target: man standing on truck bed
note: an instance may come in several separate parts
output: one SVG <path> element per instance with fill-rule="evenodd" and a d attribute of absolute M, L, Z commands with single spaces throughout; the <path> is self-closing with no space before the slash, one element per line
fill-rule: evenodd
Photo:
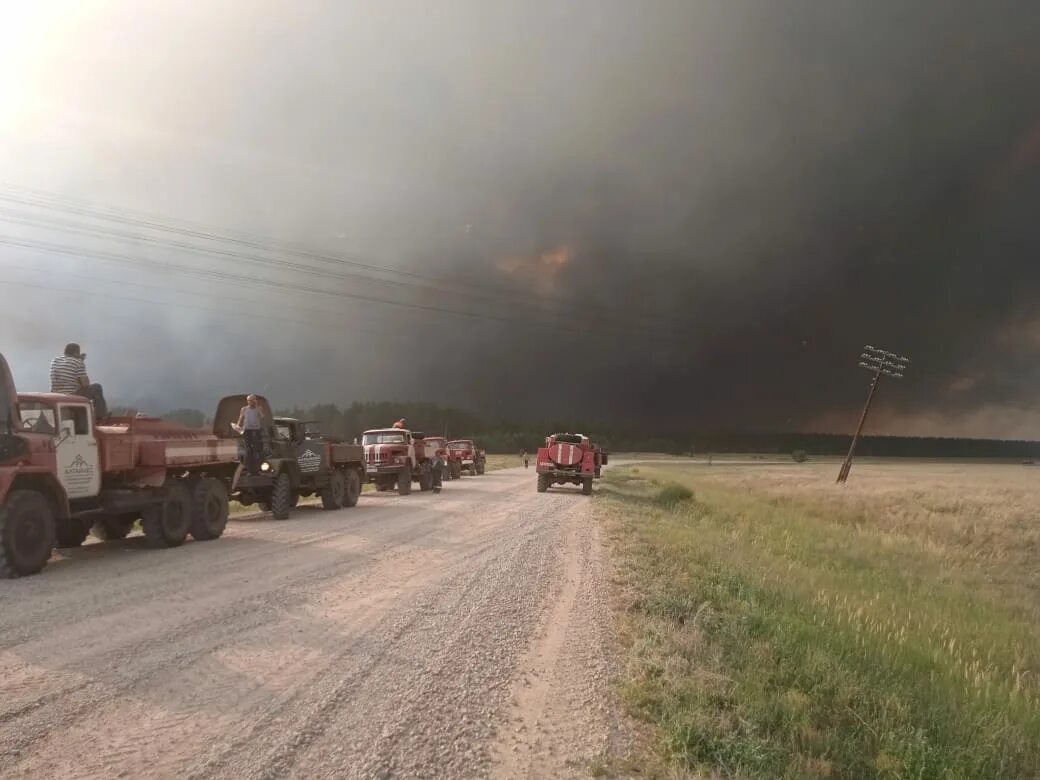
<path fill-rule="evenodd" d="M 53 359 L 50 365 L 51 392 L 85 397 L 93 403 L 95 420 L 103 420 L 109 415 L 101 384 L 91 384 L 85 366 L 86 354 L 81 352 L 79 343 L 68 343 L 64 350 L 64 354 Z"/>
<path fill-rule="evenodd" d="M 263 454 L 262 430 L 264 421 L 264 413 L 257 403 L 257 396 L 250 393 L 247 397 L 247 405 L 241 408 L 237 426 L 242 432 L 245 449 L 247 472 L 251 475 L 257 474 Z"/>

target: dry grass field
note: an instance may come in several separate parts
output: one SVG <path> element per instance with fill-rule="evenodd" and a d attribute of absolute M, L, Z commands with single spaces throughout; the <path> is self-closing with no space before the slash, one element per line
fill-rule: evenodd
<path fill-rule="evenodd" d="M 645 464 L 611 469 L 595 503 L 611 529 L 621 585 L 623 632 L 627 657 L 623 693 L 633 713 L 649 725 L 660 771 L 742 777 L 1040 777 L 1040 468 L 1017 465 L 857 462 L 846 486 L 834 485 L 837 463 L 738 465 Z"/>

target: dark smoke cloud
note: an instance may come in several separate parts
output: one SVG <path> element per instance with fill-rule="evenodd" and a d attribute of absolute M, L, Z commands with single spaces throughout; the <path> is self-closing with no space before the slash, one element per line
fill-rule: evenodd
<path fill-rule="evenodd" d="M 285 403 L 379 397 L 429 398 L 504 414 L 611 417 L 653 424 L 768 428 L 846 428 L 853 420 L 868 378 L 854 367 L 860 345 L 873 342 L 914 357 L 907 380 L 884 387 L 875 425 L 890 432 L 1039 436 L 1035 357 L 1040 344 L 1037 203 L 1040 195 L 1039 10 L 1026 3 L 950 1 L 940 7 L 900 2 L 653 2 L 441 3 L 236 4 L 192 13 L 173 3 L 82 15 L 47 28 L 56 41 L 75 41 L 16 61 L 36 101 L 3 128 L 15 139 L 0 153 L 15 182 L 175 217 L 263 233 L 439 277 L 445 285 L 422 291 L 354 280 L 329 288 L 487 314 L 479 319 L 159 276 L 182 303 L 203 292 L 250 298 L 255 304 L 194 303 L 272 317 L 268 321 L 185 308 L 150 317 L 147 306 L 125 302 L 99 310 L 64 294 L 48 314 L 48 339 L 92 341 L 99 369 L 129 397 L 160 397 L 174 406 L 204 405 L 228 388 L 261 387 Z M 23 251 L 10 257 L 51 277 L 60 267 L 110 281 L 75 284 L 117 295 L 116 279 L 155 285 L 157 274 Z M 3 288 L 4 333 L 12 332 L 47 304 L 43 293 Z M 30 336 L 4 342 L 24 374 L 39 379 L 53 349 Z M 242 270 L 241 263 L 181 258 L 177 261 Z M 293 273 L 253 271 L 292 284 Z"/>

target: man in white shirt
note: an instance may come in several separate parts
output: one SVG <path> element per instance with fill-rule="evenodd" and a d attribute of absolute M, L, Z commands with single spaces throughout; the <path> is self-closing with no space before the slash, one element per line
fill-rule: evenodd
<path fill-rule="evenodd" d="M 246 466 L 248 474 L 255 475 L 259 470 L 259 466 L 263 457 L 263 447 L 262 430 L 266 421 L 262 408 L 258 406 L 258 400 L 256 394 L 248 394 L 247 399 L 247 405 L 241 408 L 239 417 L 236 427 L 241 431 L 246 452 Z"/>
<path fill-rule="evenodd" d="M 51 392 L 81 396 L 89 399 L 93 403 L 95 419 L 100 420 L 107 418 L 108 412 L 101 385 L 90 382 L 85 366 L 86 354 L 82 353 L 77 343 L 70 343 L 65 346 L 64 354 L 53 359 L 50 366 Z"/>

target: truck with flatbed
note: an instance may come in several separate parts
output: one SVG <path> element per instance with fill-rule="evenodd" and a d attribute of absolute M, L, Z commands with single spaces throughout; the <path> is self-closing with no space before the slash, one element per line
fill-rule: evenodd
<path fill-rule="evenodd" d="M 411 493 L 413 481 L 417 482 L 421 491 L 432 490 L 435 486 L 434 464 L 436 460 L 436 449 L 427 452 L 423 433 L 393 427 L 365 431 L 362 436 L 366 471 L 368 481 L 374 483 L 377 491 L 383 492 L 395 489 L 403 496 Z M 436 479 L 436 487 L 440 486 L 440 474 Z"/>
<path fill-rule="evenodd" d="M 319 496 L 325 510 L 356 506 L 365 477 L 363 449 L 360 445 L 345 443 L 334 437 L 319 435 L 307 429 L 307 422 L 288 417 L 273 416 L 267 399 L 257 395 L 257 403 L 263 413 L 264 425 L 262 432 L 263 450 L 258 473 L 249 474 L 245 468 L 244 445 L 240 452 L 241 465 L 232 483 L 232 497 L 245 506 L 256 504 L 265 511 L 270 511 L 275 519 L 287 519 L 302 497 Z M 246 395 L 232 395 L 221 400 L 214 418 L 214 432 L 218 435 L 236 436 L 234 424 L 246 400 Z"/>
<path fill-rule="evenodd" d="M 484 475 L 486 468 L 486 455 L 485 450 L 477 446 L 473 439 L 465 438 L 448 441 L 448 447 L 460 463 L 460 472 L 465 469 L 471 476 Z"/>
<path fill-rule="evenodd" d="M 556 433 L 546 437 L 544 446 L 538 449 L 536 460 L 537 486 L 538 492 L 546 492 L 550 486 L 558 484 L 572 484 L 581 486 L 583 494 L 591 495 L 600 455 L 586 435 L 570 433 Z"/>
<path fill-rule="evenodd" d="M 80 546 L 91 531 L 104 540 L 126 537 L 139 519 L 149 547 L 179 547 L 189 535 L 201 542 L 222 536 L 228 519 L 228 487 L 238 465 L 236 441 L 174 423 L 141 415 L 95 420 L 92 403 L 84 397 L 51 393 L 17 393 L 7 362 L 0 354 L 0 577 L 16 577 L 38 573 L 47 563 L 55 546 Z"/>

